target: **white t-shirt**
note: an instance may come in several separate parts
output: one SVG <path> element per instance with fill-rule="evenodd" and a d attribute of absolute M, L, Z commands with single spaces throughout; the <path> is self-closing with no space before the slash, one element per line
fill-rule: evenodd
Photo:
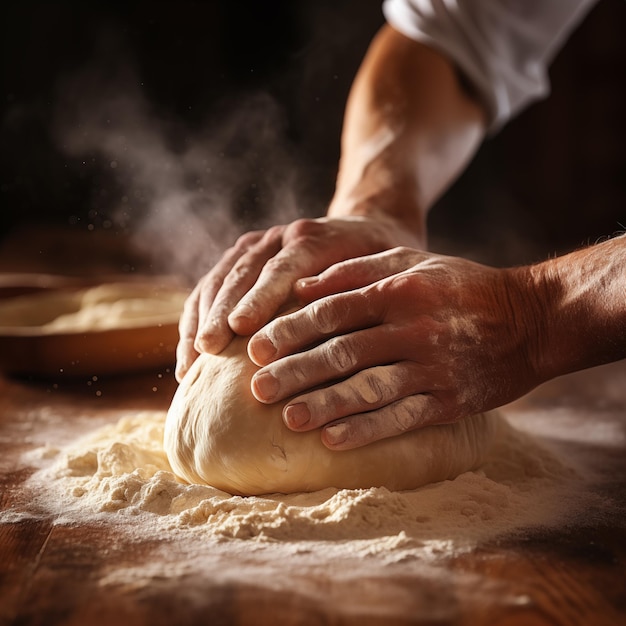
<path fill-rule="evenodd" d="M 404 35 L 431 46 L 446 55 L 456 64 L 474 86 L 489 111 L 491 131 L 495 130 L 533 101 L 545 97 L 549 92 L 548 66 L 567 38 L 597 0 L 385 0 L 383 6 L 384 14 L 389 24 Z"/>

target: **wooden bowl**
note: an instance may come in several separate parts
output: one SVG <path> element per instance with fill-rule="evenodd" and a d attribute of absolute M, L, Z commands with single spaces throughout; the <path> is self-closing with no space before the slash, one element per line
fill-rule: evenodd
<path fill-rule="evenodd" d="M 52 378 L 105 376 L 158 369 L 174 365 L 176 344 L 178 340 L 178 321 L 188 290 L 157 282 L 129 282 L 76 288 L 66 285 L 34 291 L 29 293 L 0 299 L 0 371 L 10 374 Z M 124 316 L 120 313 L 125 307 L 133 309 Z"/>

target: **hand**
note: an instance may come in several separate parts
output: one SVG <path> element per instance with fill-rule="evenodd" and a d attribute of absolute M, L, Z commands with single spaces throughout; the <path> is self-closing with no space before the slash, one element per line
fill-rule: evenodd
<path fill-rule="evenodd" d="M 250 339 L 248 349 L 251 359 L 262 367 L 253 378 L 252 389 L 256 398 L 266 404 L 290 398 L 282 415 L 289 429 L 304 431 L 321 428 L 324 444 L 333 449 L 353 448 L 423 426 L 449 422 L 501 405 L 521 396 L 539 383 L 533 367 L 532 340 L 535 332 L 533 300 L 524 293 L 525 271 L 495 269 L 461 259 L 430 254 L 406 248 L 396 249 L 339 263 L 315 278 L 299 281 L 297 293 L 312 303 L 298 311 L 274 320 Z"/>
<path fill-rule="evenodd" d="M 203 277 L 187 299 L 179 326 L 180 339 L 177 348 L 176 378 L 180 381 L 200 352 L 219 353 L 229 344 L 235 333 L 245 335 L 256 332 L 293 298 L 293 285 L 297 279 L 315 274 L 342 260 L 381 251 L 402 244 L 419 246 L 419 241 L 400 223 L 390 218 L 342 217 L 338 218 L 302 219 L 290 224 L 245 234 L 223 256 L 211 271 Z"/>

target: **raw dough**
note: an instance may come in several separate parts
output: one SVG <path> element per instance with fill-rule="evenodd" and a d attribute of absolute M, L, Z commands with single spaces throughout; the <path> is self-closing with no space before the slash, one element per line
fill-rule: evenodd
<path fill-rule="evenodd" d="M 164 446 L 174 473 L 190 483 L 207 484 L 233 494 L 253 495 L 315 491 L 330 487 L 352 489 L 383 486 L 391 490 L 415 489 L 426 484 L 452 478 L 481 464 L 497 433 L 500 419 L 496 413 L 488 412 L 455 423 L 425 428 L 350 451 L 331 451 L 322 444 L 319 430 L 302 433 L 293 432 L 284 425 L 281 414 L 284 403 L 264 406 L 251 395 L 250 380 L 257 368 L 247 357 L 245 339 L 238 338 L 220 355 L 201 354 L 185 376 L 176 392 L 166 418 Z"/>
<path fill-rule="evenodd" d="M 129 282 L 127 283 L 107 283 L 84 289 L 61 289 L 15 297 L 0 303 L 0 328 L 27 331 L 31 329 L 41 333 L 52 333 L 83 332 L 153 325 L 177 322 L 188 292 L 181 288 Z"/>

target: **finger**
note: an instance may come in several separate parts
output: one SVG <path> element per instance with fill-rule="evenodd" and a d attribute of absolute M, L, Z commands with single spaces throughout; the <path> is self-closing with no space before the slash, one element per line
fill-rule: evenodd
<path fill-rule="evenodd" d="M 185 301 L 182 314 L 179 320 L 179 339 L 176 349 L 176 360 L 175 377 L 180 382 L 199 354 L 194 347 L 198 324 L 198 307 L 199 291 L 197 286 Z"/>
<path fill-rule="evenodd" d="M 253 286 L 266 262 L 280 250 L 280 226 L 269 230 L 246 250 L 235 257 L 228 271 L 219 272 L 218 276 L 223 275 L 219 288 L 213 296 L 209 290 L 206 298 L 202 304 L 204 308 L 200 320 L 198 339 L 198 347 L 205 351 L 216 354 L 222 351 L 230 342 L 234 334 L 228 322 L 228 316 L 244 294 Z M 228 265 L 226 258 L 224 268 Z"/>
<path fill-rule="evenodd" d="M 404 397 L 424 391 L 425 382 L 419 366 L 409 360 L 390 365 L 372 367 L 358 372 L 352 376 L 329 387 L 319 389 L 295 398 L 283 408 L 283 420 L 290 429 L 298 431 L 307 431 L 322 427 L 341 418 L 370 411 L 381 408 Z"/>
<path fill-rule="evenodd" d="M 229 317 L 229 323 L 234 330 L 240 334 L 247 335 L 254 333 L 276 314 L 279 309 L 291 296 L 294 284 L 297 279 L 314 273 L 325 267 L 328 261 L 318 248 L 314 247 L 311 240 L 297 240 L 288 244 L 273 257 L 269 259 L 262 269 L 254 286 L 245 294 Z"/>
<path fill-rule="evenodd" d="M 301 301 L 308 302 L 333 294 L 349 291 L 360 288 L 397 273 L 403 271 L 415 263 L 424 256 L 424 253 L 408 248 L 396 248 L 378 253 L 352 259 L 337 263 L 317 276 L 309 276 L 295 282 L 294 292 Z"/>
<path fill-rule="evenodd" d="M 406 340 L 398 328 L 391 325 L 383 325 L 344 335 L 337 336 L 307 351 L 282 358 L 257 371 L 251 381 L 252 394 L 260 401 L 266 403 L 275 402 L 330 382 L 343 379 L 361 370 L 378 365 L 383 365 L 408 358 Z"/>
<path fill-rule="evenodd" d="M 432 394 L 416 394 L 399 400 L 369 413 L 354 415 L 327 426 L 322 430 L 322 442 L 329 448 L 335 450 L 346 450 L 360 447 L 378 440 L 396 436 L 414 429 L 430 425 L 443 423 L 441 404 Z"/>
<path fill-rule="evenodd" d="M 244 251 L 240 246 L 236 245 L 226 251 L 220 260 L 204 278 L 199 283 L 196 288 L 196 326 L 194 351 L 199 352 L 208 352 L 215 353 L 220 352 L 226 336 L 229 342 L 233 335 L 225 322 L 220 323 L 217 319 L 209 321 L 209 314 L 216 296 L 223 284 L 224 280 Z M 261 233 L 247 233 L 251 245 L 257 237 L 261 238 Z M 213 340 L 218 336 L 218 341 Z"/>
<path fill-rule="evenodd" d="M 314 302 L 300 310 L 281 317 L 271 322 L 253 336 L 248 345 L 248 355 L 257 365 L 264 366 L 275 360 L 303 349 L 317 343 L 324 338 L 372 326 L 382 321 L 386 311 L 385 299 L 377 297 L 370 289 L 331 296 Z"/>

